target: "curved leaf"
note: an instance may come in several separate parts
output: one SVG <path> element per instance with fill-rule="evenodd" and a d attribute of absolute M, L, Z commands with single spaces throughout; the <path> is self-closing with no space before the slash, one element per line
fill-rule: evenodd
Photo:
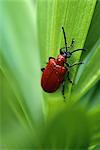
<path fill-rule="evenodd" d="M 48 1 L 44 0 L 44 1 L 39 0 L 38 2 L 37 9 L 37 14 L 38 30 L 40 55 L 41 57 L 41 67 L 45 67 L 46 62 L 48 61 L 48 57 L 51 56 L 57 57 L 59 53 L 59 49 L 64 46 L 64 43 L 62 30 L 62 26 L 64 26 L 67 36 L 67 40 L 69 46 L 73 37 L 74 38 L 75 38 L 76 43 L 75 41 L 74 47 L 70 50 L 72 51 L 73 49 L 82 48 L 84 44 L 88 31 L 91 21 L 92 16 L 95 8 L 96 0 L 92 1 L 87 1 L 85 0 L 81 1 L 75 0 L 77 1 L 71 0 L 60 0 Z M 43 92 L 44 100 L 45 100 L 49 110 L 48 109 L 49 114 L 52 114 L 62 108 L 63 108 L 66 103 L 64 105 L 63 100 L 64 102 L 61 92 L 62 87 L 61 86 L 59 90 L 54 93 L 50 94 Z M 65 91 L 66 101 L 69 101 L 69 97 L 70 99 L 72 85 L 67 81 Z M 73 63 L 80 60 L 81 52 L 77 52 L 76 54 L 73 54 L 72 58 L 68 62 Z M 76 67 L 70 71 L 70 78 L 73 79 L 75 75 L 76 69 L 78 67 Z"/>
<path fill-rule="evenodd" d="M 84 61 L 84 63 L 83 67 L 81 66 L 78 71 L 75 82 L 76 85 L 73 88 L 71 98 L 75 101 L 84 95 L 88 90 L 89 89 L 100 79 L 100 64 L 99 60 L 100 56 L 100 40 L 98 41 L 97 42 L 91 51 L 87 56 Z"/>
<path fill-rule="evenodd" d="M 49 125 L 46 131 L 42 145 L 42 148 L 45 149 L 52 149 L 50 150 L 57 149 L 63 149 L 61 150 L 68 149 L 87 149 L 89 145 L 90 139 L 90 128 L 88 123 L 88 119 L 85 111 L 81 109 L 73 107 L 72 108 L 68 108 L 68 109 L 61 112 L 57 115 Z"/>

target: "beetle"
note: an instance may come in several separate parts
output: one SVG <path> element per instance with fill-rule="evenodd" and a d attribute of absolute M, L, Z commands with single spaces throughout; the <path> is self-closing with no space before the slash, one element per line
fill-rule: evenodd
<path fill-rule="evenodd" d="M 64 27 L 62 27 L 62 29 L 64 37 L 65 47 L 60 48 L 60 54 L 56 57 L 58 58 L 51 57 L 50 56 L 47 64 L 45 68 L 41 68 L 42 74 L 41 81 L 41 85 L 44 91 L 50 93 L 54 92 L 58 89 L 61 84 L 62 84 L 62 94 L 65 100 L 64 89 L 65 91 L 65 84 L 66 76 L 67 74 L 68 81 L 71 83 L 73 83 L 69 76 L 69 69 L 74 66 L 77 65 L 83 64 L 83 62 L 78 62 L 71 65 L 67 62 L 67 58 L 70 58 L 74 52 L 79 51 L 84 51 L 87 49 L 78 49 L 71 51 L 73 52 L 68 51 L 69 48 L 73 47 L 74 41 L 75 41 L 73 38 L 71 43 L 70 46 L 67 46 L 66 37 L 65 30 L 64 32 Z"/>

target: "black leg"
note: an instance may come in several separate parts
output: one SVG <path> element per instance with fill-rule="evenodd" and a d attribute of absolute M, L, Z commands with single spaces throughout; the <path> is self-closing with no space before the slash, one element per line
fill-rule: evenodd
<path fill-rule="evenodd" d="M 45 69 L 46 68 L 41 68 L 42 73 Z"/>
<path fill-rule="evenodd" d="M 74 82 L 70 79 L 69 74 L 69 70 L 67 73 L 68 80 L 71 84 L 72 83 Z"/>
<path fill-rule="evenodd" d="M 65 88 L 65 78 L 62 83 L 62 94 L 65 102 L 65 94 L 64 96 Z"/>
<path fill-rule="evenodd" d="M 56 59 L 53 57 L 49 57 L 49 61 L 51 59 Z"/>
<path fill-rule="evenodd" d="M 88 49 L 77 49 L 73 51 L 72 50 L 71 54 L 77 51 L 86 51 Z"/>
<path fill-rule="evenodd" d="M 67 67 L 70 67 L 70 64 L 68 63 L 66 63 Z"/>
<path fill-rule="evenodd" d="M 70 67 L 74 67 L 72 66 L 84 64 L 83 62 L 78 62 L 76 63 L 75 63 L 69 66 Z"/>
<path fill-rule="evenodd" d="M 76 65 L 80 65 L 85 63 L 82 62 L 79 62 L 75 63 L 71 65 L 68 63 L 66 63 L 67 67 L 71 68 L 72 67 Z"/>

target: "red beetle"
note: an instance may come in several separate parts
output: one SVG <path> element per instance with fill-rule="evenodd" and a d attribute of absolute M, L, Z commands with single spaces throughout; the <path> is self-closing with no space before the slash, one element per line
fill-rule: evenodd
<path fill-rule="evenodd" d="M 86 50 L 84 49 L 77 49 L 71 52 L 67 51 L 69 50 L 67 49 L 72 47 L 74 42 L 74 39 L 72 39 L 71 45 L 68 47 L 67 46 L 66 37 L 65 32 L 63 26 L 62 28 L 64 36 L 65 45 L 66 46 L 60 49 L 60 54 L 56 57 L 58 58 L 49 57 L 49 60 L 46 67 L 41 69 L 42 73 L 41 81 L 41 85 L 44 91 L 49 92 L 47 93 L 51 93 L 57 90 L 62 83 L 62 93 L 65 100 L 64 92 L 65 86 L 65 82 L 66 76 L 67 74 L 67 77 L 70 83 L 72 83 L 72 82 L 69 77 L 69 68 L 75 66 L 75 65 L 84 64 L 81 62 L 75 63 L 71 65 L 67 63 L 67 58 L 70 58 L 74 52 L 81 50 Z"/>

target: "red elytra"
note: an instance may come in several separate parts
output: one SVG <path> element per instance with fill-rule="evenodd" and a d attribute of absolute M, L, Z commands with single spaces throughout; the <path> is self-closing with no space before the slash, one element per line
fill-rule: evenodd
<path fill-rule="evenodd" d="M 64 62 L 66 62 L 65 58 L 61 55 L 58 55 L 58 58 L 56 59 L 51 58 L 48 63 L 44 71 L 43 72 L 41 80 L 41 85 L 44 90 L 44 91 L 52 93 L 50 92 L 52 92 L 56 91 L 59 87 L 62 82 L 67 71 L 67 68 L 64 67 Z"/>
<path fill-rule="evenodd" d="M 42 68 L 41 71 L 43 71 L 41 79 L 41 85 L 44 91 L 50 93 L 51 93 L 57 90 L 62 83 L 62 93 L 65 100 L 64 92 L 65 86 L 65 81 L 66 77 L 65 75 L 67 74 L 68 79 L 72 84 L 72 82 L 69 77 L 69 68 L 74 66 L 77 65 L 82 64 L 82 62 L 75 63 L 71 65 L 67 63 L 67 58 L 70 58 L 72 54 L 73 53 L 80 50 L 86 50 L 84 49 L 77 49 L 71 52 L 67 51 L 69 50 L 67 49 L 72 47 L 73 46 L 74 40 L 72 39 L 71 45 L 68 47 L 67 46 L 66 37 L 65 32 L 63 26 L 62 28 L 64 36 L 65 43 L 65 47 L 64 47 L 60 49 L 60 54 L 56 57 L 58 58 L 49 57 L 49 60 L 45 68 Z M 67 50 L 64 50 L 65 49 Z"/>

